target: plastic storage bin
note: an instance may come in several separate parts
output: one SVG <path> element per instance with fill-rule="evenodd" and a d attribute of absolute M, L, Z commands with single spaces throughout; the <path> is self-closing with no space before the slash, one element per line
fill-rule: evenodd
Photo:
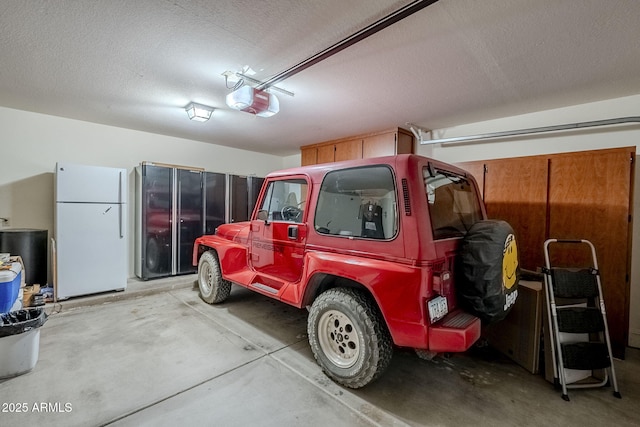
<path fill-rule="evenodd" d="M 22 265 L 18 262 L 14 262 L 10 264 L 10 270 L 0 270 L 0 313 L 5 313 L 11 310 L 11 309 L 18 297 L 22 275 Z"/>
<path fill-rule="evenodd" d="M 0 379 L 8 378 L 20 375 L 31 371 L 35 366 L 37 362 L 39 354 L 39 349 L 40 327 L 45 323 L 47 316 L 43 308 L 36 308 L 34 309 L 20 310 L 0 315 Z"/>

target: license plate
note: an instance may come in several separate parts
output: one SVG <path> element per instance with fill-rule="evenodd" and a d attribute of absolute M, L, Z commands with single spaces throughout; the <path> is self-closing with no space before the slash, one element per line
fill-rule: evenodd
<path fill-rule="evenodd" d="M 428 309 L 429 313 L 430 323 L 433 323 L 443 318 L 448 312 L 447 298 L 439 296 L 429 301 L 428 302 Z"/>

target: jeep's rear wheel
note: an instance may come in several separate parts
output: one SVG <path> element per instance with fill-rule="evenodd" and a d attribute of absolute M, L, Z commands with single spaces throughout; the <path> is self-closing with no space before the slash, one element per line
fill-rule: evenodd
<path fill-rule="evenodd" d="M 219 261 L 217 255 L 214 251 L 206 251 L 201 257 L 198 264 L 198 281 L 200 296 L 204 301 L 210 304 L 220 303 L 226 300 L 230 293 L 231 287 L 231 282 L 224 280 L 222 277 Z"/>
<path fill-rule="evenodd" d="M 393 349 L 390 335 L 376 307 L 364 294 L 353 289 L 337 288 L 324 292 L 316 299 L 311 307 L 308 322 L 308 333 L 310 345 L 315 358 L 326 374 L 339 384 L 352 388 L 360 388 L 377 379 L 389 365 L 392 355 Z"/>

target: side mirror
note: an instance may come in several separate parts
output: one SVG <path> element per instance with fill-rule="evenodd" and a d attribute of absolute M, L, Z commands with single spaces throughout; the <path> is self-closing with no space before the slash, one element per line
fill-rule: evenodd
<path fill-rule="evenodd" d="M 268 225 L 268 211 L 264 210 L 259 210 L 258 213 L 258 219 L 264 221 L 266 225 L 267 223 Z"/>

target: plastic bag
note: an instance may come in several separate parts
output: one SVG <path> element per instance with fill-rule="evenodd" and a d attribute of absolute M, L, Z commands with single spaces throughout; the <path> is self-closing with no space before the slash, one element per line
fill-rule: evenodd
<path fill-rule="evenodd" d="M 3 337 L 20 334 L 40 327 L 45 323 L 48 317 L 43 308 L 34 308 L 26 309 L 0 314 L 0 338 Z"/>

